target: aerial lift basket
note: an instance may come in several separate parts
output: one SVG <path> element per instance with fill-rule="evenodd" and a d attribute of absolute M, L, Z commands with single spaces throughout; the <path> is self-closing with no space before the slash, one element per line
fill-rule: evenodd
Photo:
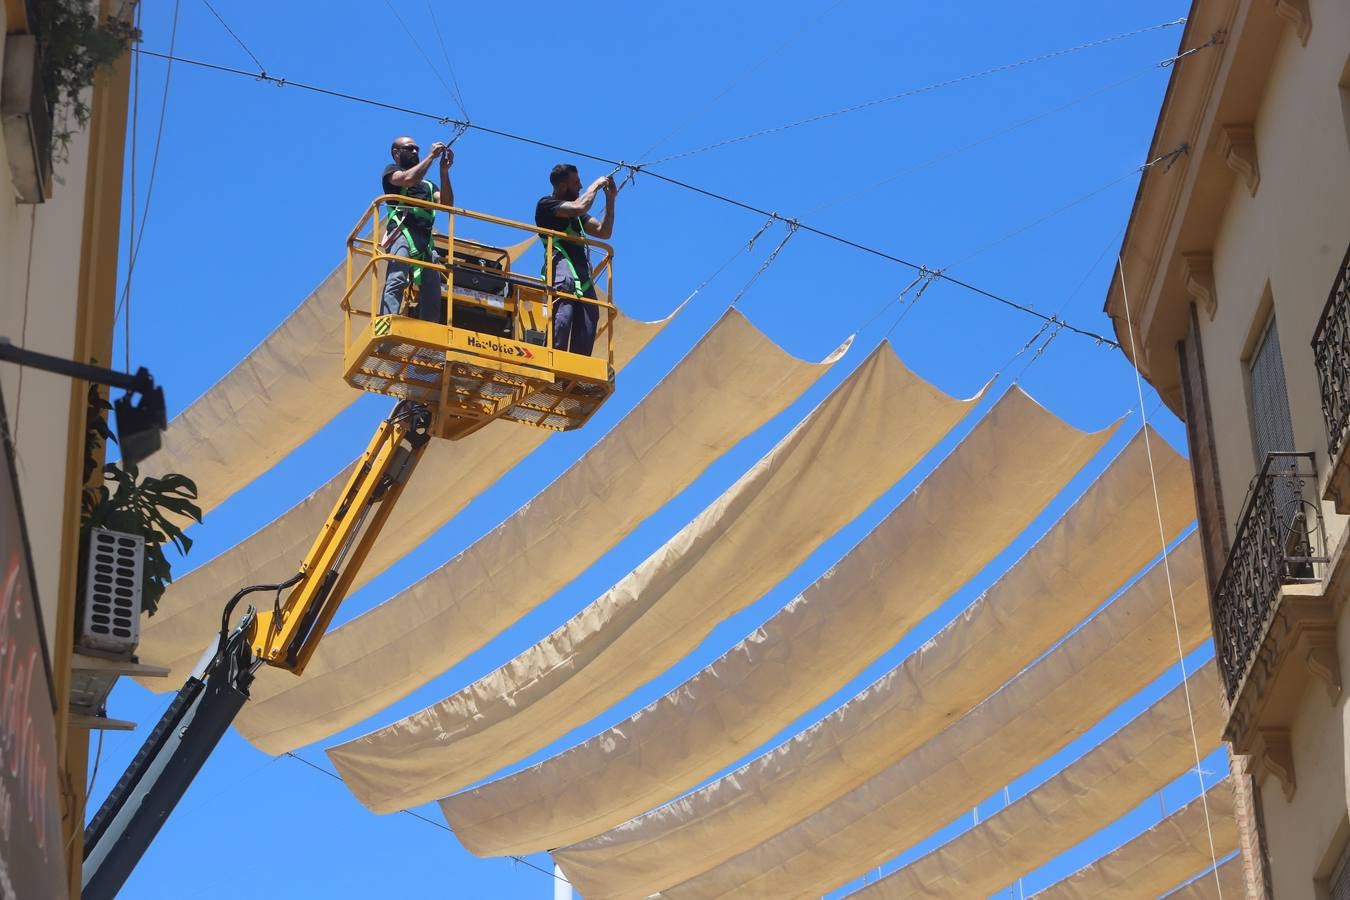
<path fill-rule="evenodd" d="M 613 341 L 616 310 L 612 303 L 612 249 L 600 241 L 586 240 L 586 252 L 595 258 L 592 272 L 599 299 L 585 301 L 600 307 L 595 352 L 588 356 L 553 347 L 552 320 L 557 302 L 576 298 L 555 288 L 551 280 L 514 269 L 513 265 L 537 243 L 543 247 L 544 272 L 551 272 L 561 233 L 500 218 L 396 195 L 377 197 L 347 237 L 346 288 L 341 305 L 345 315 L 345 380 L 355 388 L 424 404 L 432 413 L 434 435 L 450 439 L 462 438 L 498 418 L 555 431 L 579 429 L 612 394 L 614 386 Z M 388 314 L 381 312 L 385 264 L 394 258 L 384 248 L 385 221 L 378 212 L 383 202 L 415 206 L 448 213 L 449 229 L 433 236 L 434 260 L 417 263 L 442 275 L 443 296 L 419 301 L 437 303 L 430 316 Z M 456 236 L 456 227 L 468 221 L 511 233 L 523 240 L 506 248 Z"/>

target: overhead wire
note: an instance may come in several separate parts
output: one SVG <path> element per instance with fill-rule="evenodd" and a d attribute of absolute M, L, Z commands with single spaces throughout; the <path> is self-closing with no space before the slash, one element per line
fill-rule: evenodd
<path fill-rule="evenodd" d="M 806 214 L 811 215 L 866 195 L 890 183 L 924 170 L 953 157 L 974 149 L 1015 131 L 1055 115 L 1096 97 L 1128 84 L 1156 71 L 1162 64 L 1157 63 L 1126 77 L 1095 89 L 1056 106 L 999 128 L 971 141 L 949 149 L 927 159 L 885 177 L 859 190 L 839 196 L 808 210 Z"/>
<path fill-rule="evenodd" d="M 174 56 L 176 61 L 206 69 L 268 82 L 281 87 L 290 86 L 300 90 L 436 121 L 441 124 L 451 124 L 510 140 L 621 168 L 638 168 L 651 178 L 758 215 L 795 222 L 797 229 L 891 262 L 919 271 L 927 267 L 919 263 L 844 236 L 774 212 L 716 191 L 644 167 L 526 136 L 400 105 L 269 75 L 265 72 L 251 73 L 231 66 Z M 1033 317 L 1049 320 L 1049 316 L 1026 304 L 944 273 L 938 277 L 946 282 Z M 1064 330 L 1094 340 L 1099 344 L 1119 349 L 1120 344 L 1108 336 L 1065 322 Z M 159 58 L 170 58 L 165 54 L 138 48 L 136 52 Z"/>
<path fill-rule="evenodd" d="M 685 129 L 691 122 L 711 109 L 735 88 L 761 69 L 773 58 L 790 46 L 799 38 L 848 0 L 834 0 L 820 14 L 804 23 L 786 38 L 745 69 L 712 98 L 684 116 L 675 126 L 640 154 L 639 159 L 645 159 L 657 148 Z"/>
<path fill-rule="evenodd" d="M 462 115 L 466 120 L 470 118 L 457 77 L 453 63 L 450 58 L 436 11 L 432 0 L 426 0 L 426 4 L 448 72 L 450 76 L 454 91 L 454 98 Z"/>
<path fill-rule="evenodd" d="M 341 783 L 341 776 L 293 752 L 287 751 L 283 755 L 303 764 L 309 768 Z M 566 879 L 561 877 L 554 872 L 544 868 L 519 855 L 508 855 L 508 858 L 527 867 L 544 874 L 555 880 L 567 884 L 571 884 Z M 454 831 L 446 824 L 435 820 L 409 809 L 398 811 L 420 821 L 453 835 Z"/>
<path fill-rule="evenodd" d="M 1104 193 L 1114 187 L 1144 172 L 1158 164 L 1175 159 L 1177 155 L 1184 152 L 1187 145 L 1183 144 L 1171 151 L 1134 168 L 1104 184 L 1063 204 L 1027 223 L 1011 230 L 989 242 L 984 244 L 947 266 L 948 269 L 960 266 L 991 249 L 1004 243 Z"/>
<path fill-rule="evenodd" d="M 775 134 L 930 92 L 1053 59 L 1158 30 L 1185 24 L 1184 17 L 1033 56 L 1020 60 L 916 87 L 894 94 L 811 116 L 781 125 L 758 130 L 649 161 L 649 164 L 665 163 L 683 159 L 769 135 Z"/>
<path fill-rule="evenodd" d="M 441 84 L 448 98 L 459 105 L 462 114 L 467 120 L 467 113 L 464 112 L 462 104 L 457 100 L 457 96 L 451 88 L 404 20 L 391 0 L 384 0 L 386 6 L 419 54 L 423 59 L 436 78 Z"/>
<path fill-rule="evenodd" d="M 794 221 L 788 220 L 786 234 L 765 258 L 757 269 L 736 293 L 728 305 L 728 308 L 735 308 L 739 302 L 758 280 L 773 264 L 797 231 L 798 226 Z M 756 241 L 777 221 L 776 217 L 768 220 L 750 240 L 746 246 L 747 250 L 752 249 Z"/>
<path fill-rule="evenodd" d="M 114 321 L 120 313 L 123 306 L 128 304 L 131 280 L 142 243 L 150 209 L 167 114 L 167 104 L 174 62 L 177 61 L 172 52 L 175 47 L 181 0 L 175 0 L 170 35 L 170 53 L 166 56 L 167 62 L 158 123 L 144 203 L 142 204 L 140 222 L 134 243 L 128 249 L 128 267 L 122 292 L 114 312 Z M 138 54 L 145 52 L 139 48 L 132 48 Z M 128 308 L 128 321 L 131 314 Z"/>
<path fill-rule="evenodd" d="M 201 0 L 204 4 L 226 31 L 253 61 L 258 67 L 261 72 L 267 69 L 255 54 L 226 21 L 210 2 L 210 0 Z"/>
<path fill-rule="evenodd" d="M 1202 765 L 1202 759 L 1191 695 L 1180 623 L 1170 566 L 1170 560 L 1148 425 L 1148 414 L 1145 409 L 1142 376 L 1135 361 L 1139 359 L 1125 275 L 1122 250 L 1118 255 L 1118 273 L 1126 322 L 1126 327 L 1144 437 L 1144 445 L 1150 476 L 1159 536 L 1162 547 L 1161 561 L 1165 575 L 1173 620 L 1176 645 L 1195 761 L 1195 771 L 1200 784 L 1200 797 L 1205 823 L 1218 900 L 1223 900 L 1222 882 L 1218 872 L 1218 861 Z"/>
<path fill-rule="evenodd" d="M 137 193 L 136 180 L 138 153 L 140 80 L 141 59 L 136 55 L 132 61 L 130 96 L 131 102 L 130 119 L 130 158 L 127 165 L 129 182 L 128 223 L 127 237 L 128 259 L 135 240 Z M 124 366 L 127 371 L 131 371 L 130 308 L 124 322 Z M 130 297 L 132 267 L 129 262 L 123 297 Z M 140 28 L 143 4 L 137 4 L 134 10 L 137 32 Z M 116 316 L 113 323 L 115 334 Z"/>

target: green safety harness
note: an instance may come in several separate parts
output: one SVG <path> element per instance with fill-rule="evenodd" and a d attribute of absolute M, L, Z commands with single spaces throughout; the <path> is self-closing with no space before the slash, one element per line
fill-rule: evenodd
<path fill-rule="evenodd" d="M 401 231 L 407 245 L 410 259 L 430 261 L 432 244 L 431 231 L 435 217 L 435 211 L 423 207 L 389 202 L 387 223 L 395 229 Z M 426 248 L 420 248 L 414 240 L 409 225 L 409 217 L 414 221 L 425 223 L 428 238 Z M 412 265 L 412 283 L 420 289 L 422 274 L 422 266 Z M 430 181 L 425 180 L 421 183 L 426 186 L 429 197 L 435 198 L 435 187 Z M 396 192 L 405 196 L 409 195 L 410 188 L 401 188 Z M 394 218 L 396 211 L 402 214 L 396 223 Z"/>
<path fill-rule="evenodd" d="M 579 298 L 584 296 L 593 284 L 593 277 L 588 277 L 584 282 L 580 279 L 574 263 L 569 254 L 559 246 L 559 239 L 554 239 L 554 246 L 555 260 L 558 255 L 565 261 L 573 282 L 575 295 Z M 582 219 L 575 217 L 567 219 L 568 223 L 565 233 L 578 239 L 584 254 L 584 235 L 580 225 Z M 543 270 L 547 269 L 548 261 L 546 260 L 541 271 L 541 275 L 551 280 L 553 275 Z"/>

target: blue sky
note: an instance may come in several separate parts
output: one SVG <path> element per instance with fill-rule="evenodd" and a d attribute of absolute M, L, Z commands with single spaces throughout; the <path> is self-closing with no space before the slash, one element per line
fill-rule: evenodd
<path fill-rule="evenodd" d="M 663 164 L 659 171 L 925 264 L 1095 331 L 1111 333 L 1101 307 L 1163 92 L 1182 29 L 1175 26 Z M 440 29 L 471 120 L 612 158 L 649 159 L 1186 15 L 1183 1 L 920 4 L 857 0 L 619 5 L 583 1 L 567 4 L 438 6 Z M 391 137 L 410 132 L 425 148 L 449 130 L 421 119 L 183 65 L 172 67 L 156 167 L 154 159 L 167 64 L 142 57 L 125 203 L 145 229 L 115 356 L 152 369 L 175 413 L 202 393 L 276 326 L 341 258 L 344 237 L 373 195 Z M 714 498 L 838 383 L 887 333 L 905 362 L 951 395 L 969 396 L 998 371 L 1006 382 L 1033 357 L 1008 362 L 1041 327 L 1037 320 L 945 283 L 934 284 L 897 327 L 896 295 L 914 276 L 906 268 L 802 233 L 738 304 L 754 323 L 793 354 L 817 360 L 861 327 L 853 352 L 791 408 L 731 452 L 588 571 L 494 642 L 411 697 L 324 746 L 424 706 L 511 658 L 614 583 Z M 271 760 L 229 734 L 129 883 L 128 898 L 229 897 L 244 889 L 312 896 L 552 897 L 552 877 L 514 862 L 471 857 L 448 833 L 405 815 L 372 816 L 338 783 L 287 758 Z M 456 117 L 459 113 L 428 4 L 407 0 L 398 7 L 427 56 L 412 47 L 384 2 L 214 3 L 270 74 Z M 665 374 L 721 312 L 782 232 L 774 231 L 722 275 L 623 374 L 615 399 L 582 431 L 552 439 L 415 551 L 347 600 L 337 620 L 355 616 L 445 562 L 564 471 Z M 762 226 L 763 218 L 642 177 L 618 198 L 616 300 L 631 316 L 662 317 Z M 1139 426 L 1134 375 L 1120 352 L 1062 333 L 1019 379 L 1030 394 L 1076 427 L 1097 429 L 1133 410 L 1125 429 L 1015 545 L 837 696 L 782 732 L 778 742 L 824 714 L 914 650 L 1024 551 Z M 179 572 L 204 562 L 286 510 L 359 453 L 389 402 L 368 396 L 207 518 Z M 950 440 L 769 594 L 715 631 L 697 652 L 605 714 L 521 765 L 537 761 L 620 720 L 696 672 L 822 573 L 911 490 L 950 446 Z M 526 220 L 559 153 L 472 132 L 456 144 L 456 195 L 461 206 Z M 1093 839 L 1025 879 L 1027 894 L 1119 844 L 1199 791 L 1192 775 Z M 175 46 L 179 55 L 254 70 L 255 64 L 199 0 L 181 0 Z M 1175 670 L 1080 740 L 1009 787 L 1014 799 L 1089 748 L 1178 682 Z M 91 805 L 99 803 L 138 745 L 143 732 L 105 737 Z M 109 714 L 150 725 L 168 700 L 126 683 L 113 694 Z M 145 48 L 168 50 L 174 2 L 144 0 Z M 1146 407 L 1168 440 L 1183 448 L 1182 429 L 1146 388 Z M 1002 793 L 980 806 L 980 819 L 1002 807 Z M 585 178 L 608 170 L 578 159 Z M 320 746 L 300 753 L 327 768 Z M 937 839 L 970 825 L 969 814 Z"/>

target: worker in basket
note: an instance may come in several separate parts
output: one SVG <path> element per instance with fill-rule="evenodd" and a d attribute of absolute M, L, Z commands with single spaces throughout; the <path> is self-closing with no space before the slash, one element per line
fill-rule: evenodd
<path fill-rule="evenodd" d="M 398 258 L 388 262 L 380 314 L 412 315 L 427 321 L 441 321 L 441 275 L 438 270 L 420 265 L 416 261 L 433 262 L 432 232 L 435 216 L 434 210 L 408 204 L 388 203 L 387 224 L 381 250 Z M 426 159 L 420 158 L 418 145 L 411 137 L 401 136 L 392 141 L 391 152 L 394 163 L 385 167 L 382 177 L 383 194 L 397 194 L 424 201 L 453 205 L 454 199 L 449 171 L 454 159 L 452 150 L 442 142 L 433 143 Z M 439 158 L 439 190 L 425 177 L 432 163 Z"/>
<path fill-rule="evenodd" d="M 571 164 L 557 164 L 550 172 L 551 193 L 537 201 L 534 223 L 539 227 L 569 234 L 573 240 L 560 240 L 555 243 L 551 285 L 565 296 L 556 297 L 553 312 L 553 346 L 557 349 L 589 356 L 593 349 L 599 318 L 599 307 L 581 298 L 597 298 L 582 234 L 606 240 L 612 235 L 617 187 L 612 177 L 598 178 L 583 191 L 577 167 Z M 606 198 L 603 222 L 588 214 L 602 189 Z"/>

